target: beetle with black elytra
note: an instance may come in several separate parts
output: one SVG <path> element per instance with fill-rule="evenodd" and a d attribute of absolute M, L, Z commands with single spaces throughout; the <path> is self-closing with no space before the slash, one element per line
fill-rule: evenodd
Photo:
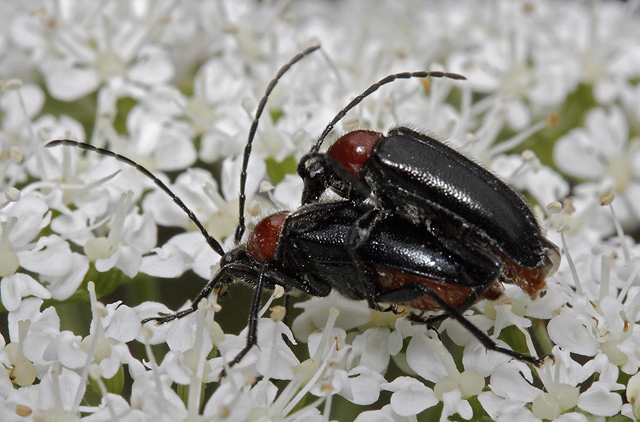
<path fill-rule="evenodd" d="M 447 317 L 455 318 L 488 348 L 539 366 L 544 360 L 502 348 L 468 321 L 461 312 L 482 298 L 496 299 L 501 293 L 500 281 L 505 281 L 508 275 L 501 260 L 481 247 L 471 246 L 463 253 L 455 253 L 428 228 L 393 213 L 380 214 L 377 207 L 360 199 L 323 203 L 311 203 L 291 213 L 281 212 L 270 215 L 258 223 L 244 244 L 224 254 L 221 244 L 209 235 L 193 213 L 168 187 L 142 166 L 111 151 L 68 140 L 51 141 L 47 146 L 66 144 L 108 155 L 135 167 L 152 180 L 182 208 L 201 231 L 214 251 L 222 255 L 219 271 L 194 300 L 191 307 L 177 313 L 144 319 L 143 323 L 154 321 L 161 324 L 180 318 L 195 311 L 199 302 L 210 294 L 215 287 L 240 279 L 256 285 L 250 313 L 246 347 L 229 363 L 236 364 L 257 342 L 258 313 L 262 291 L 281 284 L 288 291 L 296 289 L 313 296 L 325 296 L 333 289 L 353 300 L 366 300 L 371 308 L 381 310 L 396 310 L 396 304 L 410 310 L 411 319 L 428 323 Z M 247 163 L 259 119 L 269 94 L 279 79 L 291 65 L 318 48 L 312 47 L 299 54 L 280 70 L 269 86 L 260 104 L 251 128 L 243 160 Z M 241 180 L 241 209 L 236 239 L 240 239 L 244 230 L 243 204 L 246 169 L 244 164 Z M 424 312 L 438 311 L 442 316 L 433 318 L 424 316 Z"/>
<path fill-rule="evenodd" d="M 463 251 L 471 247 L 484 249 L 502 262 L 505 281 L 515 283 L 535 300 L 546 286 L 545 279 L 557 270 L 560 260 L 559 249 L 544 236 L 535 216 L 523 198 L 493 174 L 457 151 L 432 137 L 405 127 L 395 127 L 387 135 L 369 130 L 356 130 L 343 135 L 324 153 L 318 152 L 324 140 L 346 113 L 382 86 L 399 78 L 422 77 L 419 73 L 403 73 L 388 76 L 371 86 L 342 109 L 328 125 L 310 151 L 299 162 L 297 170 L 304 183 L 302 204 L 316 203 L 327 189 L 344 198 L 359 201 L 369 200 L 376 205 L 375 215 L 369 218 L 370 224 L 376 225 L 377 218 L 389 214 L 399 215 L 418 225 L 425 225 L 453 252 Z M 446 73 L 449 78 L 462 79 Z"/>
<path fill-rule="evenodd" d="M 197 310 L 198 304 L 217 287 L 240 280 L 256 285 L 249 317 L 247 345 L 228 365 L 233 366 L 257 343 L 258 314 L 262 292 L 280 285 L 288 292 L 295 289 L 313 296 L 327 296 L 333 288 L 351 300 L 366 300 L 371 308 L 383 311 L 396 310 L 396 304 L 418 312 L 410 314 L 413 320 L 428 323 L 429 319 L 422 316 L 423 312 L 439 311 L 455 319 L 468 329 L 488 348 L 539 366 L 543 359 L 522 354 L 500 347 L 461 315 L 459 309 L 464 309 L 483 298 L 495 299 L 502 293 L 499 282 L 501 267 L 500 262 L 479 250 L 471 261 L 464 255 L 453 255 L 425 227 L 417 226 L 398 216 L 391 215 L 379 221 L 367 237 L 367 242 L 356 242 L 353 232 L 356 222 L 374 210 L 370 203 L 345 201 L 309 204 L 293 212 L 277 212 L 262 219 L 250 233 L 246 242 L 223 255 L 220 261 L 220 269 L 193 301 L 189 308 L 172 314 L 146 318 L 142 323 L 153 321 L 163 324 L 190 314 Z M 128 159 L 106 150 L 68 140 L 51 141 L 47 146 L 66 145 L 74 146 L 111 156 L 128 163 Z M 182 203 L 180 199 L 171 194 L 175 202 Z M 154 176 L 152 180 L 158 184 L 162 182 Z M 194 224 L 201 225 L 194 215 Z"/>

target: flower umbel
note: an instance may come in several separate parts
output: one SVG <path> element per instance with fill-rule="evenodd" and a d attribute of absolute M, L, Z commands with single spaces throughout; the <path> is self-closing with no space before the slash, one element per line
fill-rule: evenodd
<path fill-rule="evenodd" d="M 599 420 L 620 415 L 640 421 L 640 335 L 636 327 L 640 318 L 640 149 L 640 31 L 638 2 L 590 1 L 376 2 L 362 0 L 302 2 L 210 1 L 60 2 L 4 2 L 0 28 L 0 297 L 5 317 L 0 339 L 0 420 L 41 420 L 276 420 L 280 421 L 373 420 Z M 395 126 L 407 125 L 453 145 L 525 195 L 548 238 L 562 249 L 562 264 L 547 281 L 546 294 L 536 300 L 508 282 L 497 301 L 482 300 L 463 315 L 500 346 L 535 356 L 554 354 L 540 369 L 487 349 L 452 319 L 432 327 L 412 322 L 404 311 L 380 312 L 338 295 L 298 299 L 292 313 L 276 293 L 258 308 L 257 343 L 233 368 L 228 366 L 253 334 L 245 322 L 251 306 L 236 283 L 216 288 L 191 315 L 163 325 L 140 324 L 140 320 L 179 308 L 220 270 L 217 256 L 185 213 L 148 179 L 114 159 L 69 148 L 43 148 L 52 139 L 71 139 L 111 149 L 140 163 L 178 194 L 226 252 L 234 248 L 242 154 L 257 105 L 278 68 L 293 55 L 318 42 L 323 49 L 292 67 L 273 90 L 256 131 L 246 188 L 249 232 L 264 215 L 300 205 L 302 183 L 294 168 L 336 113 L 375 79 L 400 71 L 441 70 L 466 75 L 464 83 L 444 80 L 399 81 L 369 96 L 338 123 L 335 133 L 365 128 L 386 133 Z"/>

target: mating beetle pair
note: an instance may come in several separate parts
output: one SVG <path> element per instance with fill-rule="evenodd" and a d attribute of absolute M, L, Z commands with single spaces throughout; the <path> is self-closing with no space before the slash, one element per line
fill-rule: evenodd
<path fill-rule="evenodd" d="M 379 204 L 375 213 L 397 213 L 417 225 L 427 225 L 445 246 L 452 251 L 463 251 L 470 261 L 477 259 L 480 267 L 488 252 L 493 257 L 491 265 L 502 265 L 505 281 L 514 282 L 533 298 L 545 287 L 545 277 L 556 271 L 560 258 L 557 247 L 543 236 L 535 217 L 523 199 L 503 182 L 488 171 L 437 140 L 405 127 L 396 127 L 386 136 L 380 133 L 360 130 L 348 133 L 336 141 L 325 154 L 316 153 L 323 139 L 318 141 L 312 152 L 303 157 L 298 166 L 298 172 L 304 181 L 303 203 L 315 202 L 326 189 L 331 189 L 340 195 L 355 200 L 363 200 L 372 196 Z"/>
<path fill-rule="evenodd" d="M 514 282 L 533 296 L 544 287 L 544 278 L 556 269 L 559 258 L 557 248 L 545 239 L 532 213 L 519 196 L 490 173 L 453 150 L 426 136 L 405 128 L 393 129 L 387 137 L 374 132 L 358 131 L 345 135 L 324 154 L 318 153 L 321 143 L 337 122 L 366 96 L 395 79 L 432 76 L 462 79 L 459 75 L 436 72 L 391 74 L 357 97 L 334 118 L 309 154 L 301 160 L 297 169 L 305 183 L 302 207 L 295 211 L 274 213 L 257 223 L 245 243 L 226 253 L 218 241 L 212 238 L 185 204 L 147 170 L 127 158 L 103 149 L 71 141 L 54 141 L 46 145 L 68 144 L 112 156 L 136 168 L 149 177 L 181 207 L 202 232 L 210 246 L 222 256 L 219 271 L 194 300 L 191 307 L 177 313 L 144 319 L 164 323 L 196 311 L 198 303 L 219 285 L 241 279 L 255 284 L 246 346 L 230 364 L 236 364 L 257 342 L 258 313 L 262 291 L 280 285 L 287 290 L 296 289 L 314 296 L 326 296 L 333 288 L 349 299 L 366 300 L 372 309 L 395 310 L 397 304 L 409 309 L 412 320 L 430 323 L 448 317 L 456 319 L 488 348 L 539 366 L 543 360 L 502 348 L 462 316 L 462 312 L 482 298 L 495 299 L 501 295 L 501 281 Z M 244 208 L 247 165 L 259 119 L 269 95 L 282 75 L 296 62 L 319 47 L 312 47 L 297 55 L 281 69 L 269 85 L 258 107 L 245 150 L 241 180 L 239 222 L 235 238 L 238 245 L 244 231 Z M 332 189 L 344 199 L 331 202 L 318 202 L 326 189 Z M 439 316 L 427 318 L 424 311 L 440 312 Z"/>

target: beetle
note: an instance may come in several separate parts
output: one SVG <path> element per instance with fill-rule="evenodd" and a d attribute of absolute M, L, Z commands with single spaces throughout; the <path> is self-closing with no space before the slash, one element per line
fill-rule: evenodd
<path fill-rule="evenodd" d="M 463 75 L 438 71 L 418 71 L 416 72 L 406 72 L 389 75 L 370 87 L 357 97 L 334 118 L 324 131 L 317 145 L 314 149 L 318 150 L 322 141 L 328 134 L 336 123 L 352 108 L 358 104 L 366 97 L 377 90 L 384 85 L 399 79 L 422 78 L 430 77 L 435 78 L 465 79 Z M 257 110 L 256 115 L 252 123 L 243 156 L 239 202 L 239 222 L 235 234 L 235 240 L 236 244 L 240 242 L 245 229 L 244 209 L 246 200 L 245 189 L 247 171 L 249 158 L 251 153 L 253 141 L 257 131 L 258 122 L 270 93 L 279 79 L 277 75 L 269 85 L 265 94 L 261 100 Z M 301 166 L 306 167 L 302 161 L 298 164 L 298 173 L 302 176 L 300 172 Z M 311 201 L 306 200 L 303 193 L 303 205 Z M 307 179 L 303 176 L 303 180 Z"/>
<path fill-rule="evenodd" d="M 216 286 L 240 279 L 256 285 L 250 313 L 246 347 L 232 360 L 231 365 L 238 363 L 257 341 L 258 310 L 263 289 L 281 285 L 287 290 L 299 290 L 314 296 L 326 296 L 333 288 L 349 299 L 365 300 L 372 309 L 398 312 L 398 305 L 407 309 L 412 320 L 431 324 L 447 316 L 457 320 L 488 348 L 536 365 L 542 365 L 543 359 L 522 354 L 500 347 L 462 315 L 463 311 L 481 299 L 495 299 L 501 295 L 501 281 L 507 281 L 513 277 L 502 257 L 474 244 L 467 244 L 464 251 L 458 252 L 426 225 L 414 222 L 397 213 L 380 213 L 378 207 L 359 198 L 326 203 L 312 202 L 292 212 L 279 212 L 262 219 L 241 245 L 239 240 L 244 230 L 243 206 L 247 163 L 258 120 L 276 83 L 292 64 L 319 47 L 312 47 L 297 55 L 281 69 L 269 85 L 256 112 L 245 151 L 241 178 L 239 222 L 236 232 L 237 247 L 225 253 L 219 242 L 208 234 L 193 212 L 161 181 L 145 168 L 129 159 L 108 150 L 69 140 L 52 141 L 46 146 L 71 145 L 113 157 L 134 167 L 152 180 L 180 206 L 200 230 L 213 250 L 221 255 L 220 270 L 198 295 L 188 309 L 171 314 L 148 318 L 141 322 L 155 321 L 160 324 L 180 318 L 195 311 L 199 302 L 210 294 Z M 425 312 L 436 312 L 440 315 L 429 316 Z"/>
<path fill-rule="evenodd" d="M 453 254 L 424 225 L 417 225 L 393 213 L 378 219 L 366 234 L 366 239 L 360 239 L 358 223 L 374 213 L 374 206 L 363 201 L 342 200 L 309 204 L 292 212 L 282 211 L 271 214 L 258 222 L 244 243 L 221 255 L 219 270 L 194 299 L 190 307 L 174 313 L 143 319 L 142 324 L 152 321 L 163 324 L 196 312 L 199 303 L 216 288 L 240 280 L 255 285 L 248 323 L 247 344 L 228 365 L 236 365 L 257 343 L 258 316 L 262 292 L 280 285 L 287 291 L 298 290 L 312 296 L 325 297 L 334 289 L 350 300 L 365 300 L 372 309 L 399 312 L 397 306 L 402 306 L 412 320 L 429 324 L 439 320 L 439 316 L 430 316 L 434 311 L 458 321 L 487 348 L 540 367 L 545 359 L 523 354 L 501 347 L 460 313 L 481 299 L 496 299 L 501 295 L 502 265 L 498 259 L 481 248 L 469 249 L 463 254 Z M 55 140 L 45 146 L 70 145 L 113 157 L 139 170 L 170 196 L 199 228 L 203 227 L 195 215 L 167 186 L 144 167 L 112 151 L 71 140 Z M 220 244 L 207 234 L 208 243 Z"/>
<path fill-rule="evenodd" d="M 522 354 L 499 346 L 460 313 L 481 299 L 497 299 L 502 293 L 502 264 L 496 257 L 479 248 L 466 250 L 463 254 L 454 254 L 447 248 L 423 225 L 418 226 L 397 215 L 390 214 L 378 220 L 366 235 L 366 240 L 360 239 L 357 222 L 373 213 L 373 205 L 360 201 L 343 200 L 334 202 L 320 202 L 303 206 L 293 212 L 281 211 L 262 219 L 255 227 L 245 243 L 225 254 L 220 260 L 221 270 L 198 297 L 205 297 L 216 284 L 235 278 L 242 278 L 257 285 L 252 310 L 249 332 L 252 339 L 241 353 L 240 359 L 255 343 L 259 293 L 264 287 L 271 288 L 280 284 L 288 290 L 297 289 L 313 296 L 327 296 L 333 288 L 346 298 L 353 300 L 365 300 L 373 310 L 398 312 L 398 305 L 402 306 L 412 320 L 429 324 L 441 319 L 437 314 L 455 319 L 479 339 L 485 347 L 538 366 L 542 364 L 545 359 Z M 197 307 L 197 299 L 192 307 L 182 312 L 192 312 Z M 165 321 L 159 317 L 150 319 Z"/>
<path fill-rule="evenodd" d="M 401 215 L 416 224 L 427 225 L 451 251 L 463 250 L 472 245 L 483 247 L 502 260 L 507 279 L 516 284 L 534 299 L 546 288 L 545 278 L 556 272 L 560 261 L 559 249 L 544 236 L 535 216 L 522 197 L 489 171 L 460 153 L 434 138 L 405 127 L 396 127 L 387 134 L 366 130 L 356 130 L 343 135 L 324 153 L 318 152 L 324 140 L 339 120 L 366 97 L 383 85 L 400 78 L 423 77 L 418 72 L 390 75 L 374 84 L 348 104 L 328 125 L 310 151 L 299 162 L 297 170 L 304 183 L 302 204 L 317 202 L 326 190 L 331 190 L 344 198 L 373 201 L 381 214 L 390 213 Z M 452 74 L 443 74 L 454 79 L 463 79 Z"/>

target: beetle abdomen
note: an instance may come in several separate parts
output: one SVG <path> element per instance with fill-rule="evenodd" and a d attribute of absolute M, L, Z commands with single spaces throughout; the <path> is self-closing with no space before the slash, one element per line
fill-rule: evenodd
<path fill-rule="evenodd" d="M 502 295 L 503 291 L 501 283 L 496 280 L 491 281 L 489 286 L 479 297 L 475 297 L 475 292 L 478 287 L 474 287 L 444 282 L 424 277 L 384 268 L 380 268 L 376 270 L 376 277 L 382 292 L 386 292 L 402 288 L 409 284 L 416 283 L 423 284 L 442 299 L 450 306 L 454 308 L 464 307 L 471 298 L 475 302 L 482 299 L 496 300 Z M 421 311 L 431 312 L 443 310 L 436 302 L 434 299 L 427 295 L 419 296 L 400 304 L 406 307 Z"/>

